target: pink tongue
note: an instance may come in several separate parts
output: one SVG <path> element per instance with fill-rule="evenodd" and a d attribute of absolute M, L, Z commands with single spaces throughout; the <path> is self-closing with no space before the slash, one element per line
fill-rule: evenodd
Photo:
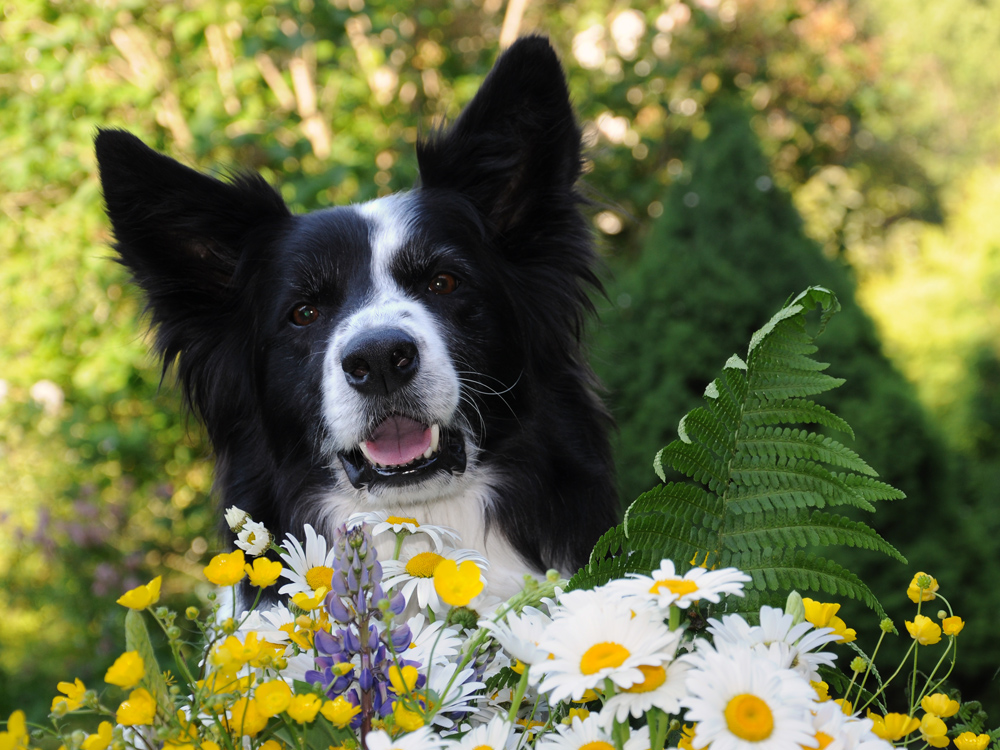
<path fill-rule="evenodd" d="M 425 425 L 403 416 L 391 416 L 379 425 L 370 439 L 366 441 L 366 447 L 371 457 L 376 463 L 393 466 L 406 464 L 420 456 L 431 446 L 431 431 Z"/>

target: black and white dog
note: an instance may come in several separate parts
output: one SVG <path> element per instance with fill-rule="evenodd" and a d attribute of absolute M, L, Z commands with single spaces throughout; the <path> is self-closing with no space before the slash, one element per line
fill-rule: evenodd
<path fill-rule="evenodd" d="M 224 182 L 194 171 L 148 148 L 126 131 L 102 130 L 95 141 L 104 195 L 120 259 L 145 292 L 164 368 L 175 362 L 189 401 L 202 417 L 216 453 L 216 488 L 224 505 L 240 506 L 281 538 L 308 523 L 328 534 L 355 511 L 381 509 L 458 529 L 464 545 L 480 549 L 491 562 L 490 589 L 503 597 L 519 588 L 524 571 L 573 570 L 585 562 L 593 544 L 616 520 L 617 508 L 608 438 L 610 418 L 598 399 L 580 339 L 591 291 L 598 289 L 593 242 L 576 184 L 581 171 L 581 137 L 559 61 L 545 38 L 522 38 L 501 56 L 475 97 L 454 124 L 417 144 L 420 184 L 408 192 L 354 205 L 293 216 L 276 191 L 257 175 L 243 174 Z"/>

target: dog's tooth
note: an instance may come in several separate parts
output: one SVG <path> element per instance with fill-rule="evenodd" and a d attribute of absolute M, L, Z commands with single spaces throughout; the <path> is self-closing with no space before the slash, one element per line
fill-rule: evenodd
<path fill-rule="evenodd" d="M 424 455 L 427 459 L 437 451 L 440 437 L 440 426 L 436 423 L 431 426 L 431 441 L 428 449 Z"/>
<path fill-rule="evenodd" d="M 423 458 L 425 459 L 429 459 L 434 453 L 434 452 L 433 448 L 429 447 L 428 448 L 423 454 Z"/>

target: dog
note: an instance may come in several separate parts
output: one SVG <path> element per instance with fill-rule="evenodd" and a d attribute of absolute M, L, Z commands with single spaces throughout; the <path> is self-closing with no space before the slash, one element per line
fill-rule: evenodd
<path fill-rule="evenodd" d="M 438 128 L 416 144 L 420 180 L 411 191 L 296 216 L 259 174 L 240 173 L 220 181 L 150 149 L 128 132 L 102 128 L 94 141 L 116 255 L 145 295 L 164 374 L 175 363 L 187 399 L 206 426 L 215 454 L 215 491 L 224 506 L 239 506 L 281 539 L 308 524 L 328 535 L 354 512 L 380 509 L 452 528 L 490 560 L 489 590 L 505 598 L 521 588 L 524 573 L 572 572 L 585 563 L 595 542 L 619 517 L 608 432 L 612 427 L 580 340 L 594 293 L 601 294 L 595 247 L 578 182 L 582 169 L 581 136 L 559 60 L 546 38 L 526 36 L 501 55 L 475 96 L 452 125 Z"/>

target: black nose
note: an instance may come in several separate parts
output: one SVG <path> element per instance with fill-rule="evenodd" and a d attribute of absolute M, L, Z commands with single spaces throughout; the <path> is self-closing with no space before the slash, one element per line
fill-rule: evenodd
<path fill-rule="evenodd" d="M 347 381 L 353 388 L 366 395 L 386 395 L 406 385 L 419 370 L 419 358 L 417 345 L 410 336 L 401 330 L 393 328 L 380 328 L 358 334 L 347 343 L 342 361 L 342 367 Z"/>

